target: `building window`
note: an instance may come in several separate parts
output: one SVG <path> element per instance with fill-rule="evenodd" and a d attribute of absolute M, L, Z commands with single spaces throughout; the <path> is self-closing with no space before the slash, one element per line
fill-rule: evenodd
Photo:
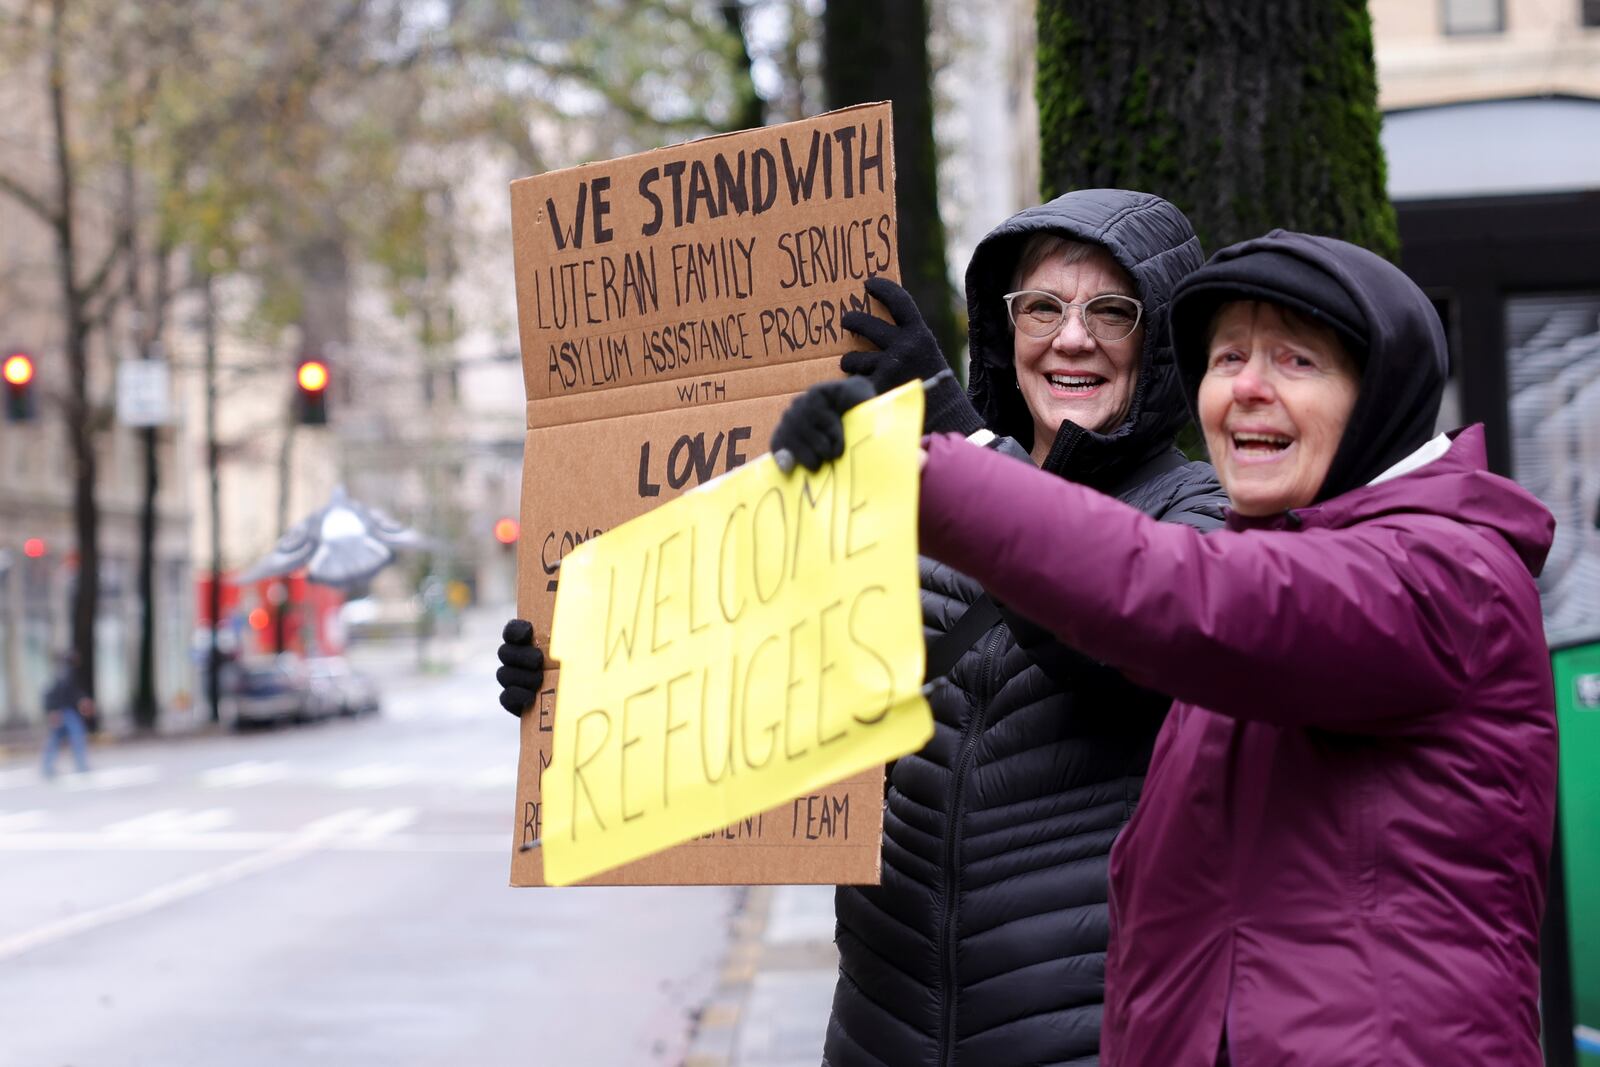
<path fill-rule="evenodd" d="M 1600 27 L 1600 0 L 1581 0 L 1581 24 L 1586 27 Z"/>
<path fill-rule="evenodd" d="M 1505 30 L 1503 0 L 1442 0 L 1443 32 L 1447 35 L 1497 34 Z M 1594 0 L 1585 0 L 1586 6 Z"/>
<path fill-rule="evenodd" d="M 1596 378 L 1594 353 L 1600 350 L 1600 290 L 1582 292 L 1517 294 L 1506 299 L 1507 380 L 1510 392 L 1513 473 L 1517 481 L 1540 498 L 1556 517 L 1558 535 L 1538 579 L 1548 636 L 1554 644 L 1600 631 L 1600 480 L 1600 444 L 1591 429 L 1600 424 L 1600 379 Z"/>

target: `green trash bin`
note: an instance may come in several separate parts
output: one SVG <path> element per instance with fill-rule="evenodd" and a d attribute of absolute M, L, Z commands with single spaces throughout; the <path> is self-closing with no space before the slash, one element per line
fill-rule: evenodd
<path fill-rule="evenodd" d="M 1586 640 L 1564 642 L 1551 648 L 1560 742 L 1559 797 L 1560 854 L 1552 868 L 1562 873 L 1563 907 L 1556 906 L 1556 926 L 1564 913 L 1566 938 L 1550 955 L 1566 957 L 1577 1064 L 1581 1067 L 1600 1067 L 1600 634 Z M 1546 983 L 1552 993 L 1558 993 L 1559 977 Z M 1554 1024 L 1557 1015 L 1547 1009 L 1547 1019 Z M 1552 1053 L 1550 1063 L 1560 1062 Z"/>

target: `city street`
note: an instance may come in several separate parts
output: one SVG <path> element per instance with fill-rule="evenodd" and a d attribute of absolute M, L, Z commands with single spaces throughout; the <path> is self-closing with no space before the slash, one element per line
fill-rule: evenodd
<path fill-rule="evenodd" d="M 31 755 L 0 763 L 0 1061 L 4 1067 L 180 1067 L 184 1065 L 620 1065 L 680 1063 L 697 1013 L 711 996 L 739 897 L 735 888 L 516 890 L 506 888 L 515 761 L 514 724 L 495 704 L 491 631 L 461 643 L 485 653 L 444 674 L 418 674 L 410 647 L 363 660 L 385 689 L 382 715 L 276 730 L 96 746 L 91 773 L 43 781 Z"/>

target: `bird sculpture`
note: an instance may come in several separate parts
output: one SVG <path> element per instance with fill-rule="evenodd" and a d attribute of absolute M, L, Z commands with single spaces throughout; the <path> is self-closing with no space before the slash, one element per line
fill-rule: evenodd
<path fill-rule="evenodd" d="M 334 488 L 328 504 L 297 523 L 281 536 L 271 552 L 238 576 L 238 582 L 248 582 L 290 574 L 304 568 L 308 581 L 336 587 L 347 587 L 363 582 L 394 561 L 395 550 L 427 548 L 428 542 L 419 532 L 394 520 L 383 511 L 350 498 L 341 486 Z"/>

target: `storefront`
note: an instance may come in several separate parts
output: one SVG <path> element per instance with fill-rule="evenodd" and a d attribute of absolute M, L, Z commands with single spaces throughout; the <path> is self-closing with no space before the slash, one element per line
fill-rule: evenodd
<path fill-rule="evenodd" d="M 1537 494 L 1556 515 L 1557 536 L 1539 583 L 1557 676 L 1562 749 L 1562 847 L 1556 857 L 1545 951 L 1547 1051 L 1550 1067 L 1600 1067 L 1600 902 L 1593 890 L 1600 844 L 1600 707 L 1600 549 L 1600 147 L 1600 99 L 1541 98 L 1476 102 L 1390 113 L 1385 119 L 1384 140 L 1400 230 L 1403 268 L 1432 296 L 1447 327 L 1453 362 L 1451 393 L 1440 422 L 1446 427 L 1481 421 L 1487 428 L 1491 465 Z M 1576 1047 L 1553 1038 L 1570 1028 Z"/>

